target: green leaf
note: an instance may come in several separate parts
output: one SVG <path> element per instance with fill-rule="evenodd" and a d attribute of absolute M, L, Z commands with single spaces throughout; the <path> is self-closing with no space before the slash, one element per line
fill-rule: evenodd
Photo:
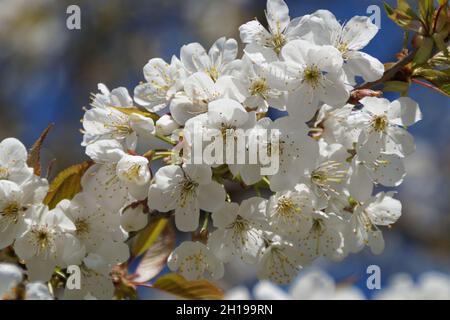
<path fill-rule="evenodd" d="M 435 67 L 446 68 L 450 67 L 450 55 L 445 55 L 444 52 L 439 52 L 428 61 L 428 65 L 432 66 L 430 67 Z M 450 51 L 450 47 L 447 47 L 447 50 Z"/>
<path fill-rule="evenodd" d="M 439 49 L 441 51 L 442 51 L 445 56 L 448 56 L 449 54 L 449 53 L 446 42 L 445 41 L 445 36 L 442 34 L 444 33 L 435 33 L 433 36 L 434 41 Z"/>
<path fill-rule="evenodd" d="M 161 277 L 157 279 L 153 285 L 154 288 L 158 289 L 177 296 L 186 299 L 191 299 L 196 300 L 200 299 L 207 300 L 218 300 L 223 299 L 224 296 L 223 291 L 218 288 L 206 280 L 188 281 L 179 274 L 171 273 Z"/>
<path fill-rule="evenodd" d="M 62 200 L 67 199 L 72 199 L 75 195 L 81 191 L 81 179 L 83 175 L 89 167 L 93 165 L 93 161 L 86 161 L 80 164 L 74 165 L 64 170 L 57 175 L 50 185 L 49 190 L 43 202 L 47 205 L 52 209 Z"/>
<path fill-rule="evenodd" d="M 448 20 L 448 15 L 450 14 L 448 5 L 448 1 L 441 1 L 444 3 L 439 3 L 440 6 L 438 10 L 440 14 L 436 14 L 435 18 L 434 19 L 434 30 L 432 31 L 439 32 L 447 32 L 447 36 L 450 28 L 450 23 Z M 446 37 L 445 35 L 444 38 Z"/>
<path fill-rule="evenodd" d="M 413 71 L 413 76 L 417 78 L 422 78 L 434 85 L 434 89 L 445 95 L 450 97 L 450 68 L 440 70 L 423 68 L 419 68 Z"/>
<path fill-rule="evenodd" d="M 385 0 L 384 4 L 384 8 L 388 16 L 390 17 L 394 15 L 395 11 Z"/>
<path fill-rule="evenodd" d="M 433 38 L 425 37 L 422 44 L 419 48 L 414 58 L 413 62 L 415 66 L 417 66 L 426 63 L 431 56 L 434 44 Z"/>
<path fill-rule="evenodd" d="M 415 70 L 414 69 L 413 76 L 418 77 L 422 77 L 436 85 L 443 85 L 449 83 L 450 83 L 450 68 L 448 69 L 439 70 L 433 69 L 419 68 Z"/>
<path fill-rule="evenodd" d="M 408 82 L 398 81 L 387 81 L 384 85 L 383 91 L 392 92 L 398 92 L 403 93 L 407 92 L 409 88 L 409 84 Z"/>
<path fill-rule="evenodd" d="M 119 111 L 128 115 L 136 114 L 139 115 L 149 118 L 154 119 L 152 120 L 157 121 L 159 119 L 159 115 L 146 111 L 139 109 L 135 107 L 112 107 L 115 109 Z"/>
<path fill-rule="evenodd" d="M 449 98 L 450 96 L 450 83 L 446 83 L 448 84 L 444 84 L 438 87 L 443 93 L 444 94 L 448 96 Z"/>
<path fill-rule="evenodd" d="M 422 25 L 418 16 L 405 0 L 398 0 L 396 9 L 392 8 L 387 2 L 384 2 L 384 7 L 387 14 L 390 19 L 398 25 L 404 29 L 413 31 L 418 32 Z"/>
<path fill-rule="evenodd" d="M 164 229 L 157 239 L 150 248 L 146 251 L 135 272 L 135 274 L 138 276 L 132 280 L 135 282 L 139 282 L 143 283 L 149 281 L 161 272 L 165 265 L 167 261 L 167 259 L 174 249 L 175 245 L 175 231 L 172 225 L 168 224 Z"/>
<path fill-rule="evenodd" d="M 144 229 L 138 233 L 132 244 L 131 249 L 132 257 L 137 257 L 143 254 L 155 243 L 167 226 L 169 221 L 167 218 L 159 218 L 151 223 Z"/>
<path fill-rule="evenodd" d="M 433 17 L 434 9 L 433 0 L 420 0 L 419 3 L 419 9 L 420 17 L 429 30 L 431 30 L 433 25 Z"/>
<path fill-rule="evenodd" d="M 30 167 L 34 169 L 34 174 L 37 176 L 41 176 L 41 169 L 40 156 L 41 150 L 43 143 L 47 136 L 50 130 L 53 128 L 54 124 L 50 124 L 42 133 L 35 143 L 33 145 L 29 151 L 28 155 L 27 164 Z"/>

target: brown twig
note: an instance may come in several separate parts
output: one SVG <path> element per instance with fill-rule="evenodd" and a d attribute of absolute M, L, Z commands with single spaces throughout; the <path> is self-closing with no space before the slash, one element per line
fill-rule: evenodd
<path fill-rule="evenodd" d="M 437 25 L 439 18 L 440 15 L 442 10 L 446 5 L 444 4 L 442 5 L 441 5 L 438 9 L 435 19 L 433 27 L 433 33 L 436 33 Z"/>
<path fill-rule="evenodd" d="M 425 87 L 436 91 L 442 94 L 444 92 L 438 88 L 432 85 L 422 81 L 413 78 L 411 81 L 415 83 Z"/>

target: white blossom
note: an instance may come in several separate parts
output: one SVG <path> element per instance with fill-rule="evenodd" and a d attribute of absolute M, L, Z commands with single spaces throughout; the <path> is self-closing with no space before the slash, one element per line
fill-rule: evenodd
<path fill-rule="evenodd" d="M 197 280 L 206 278 L 213 279 L 220 279 L 224 273 L 224 267 L 222 263 L 213 253 L 210 249 L 200 242 L 184 241 L 180 246 L 175 249 L 168 259 L 168 267 L 173 271 L 177 271 L 188 280 Z"/>
<path fill-rule="evenodd" d="M 27 166 L 27 159 L 28 155 L 25 147 L 20 141 L 14 138 L 7 138 L 0 142 L 0 180 L 8 180 L 20 184 L 26 180 L 33 174 L 33 170 Z"/>
<path fill-rule="evenodd" d="M 19 258 L 24 260 L 27 266 L 29 279 L 32 281 L 48 281 L 52 275 L 54 267 L 59 266 L 63 267 L 72 264 L 78 264 L 83 257 L 84 253 L 77 239 L 68 232 L 76 230 L 74 225 L 67 217 L 60 208 L 56 208 L 50 211 L 44 206 L 35 209 L 26 220 L 27 227 L 18 237 L 14 244 L 14 249 Z"/>
<path fill-rule="evenodd" d="M 304 40 L 294 40 L 285 45 L 280 53 L 285 61 L 273 63 L 273 70 L 277 75 L 280 88 L 285 88 L 290 91 L 287 102 L 287 110 L 289 114 L 307 121 L 311 119 L 318 109 L 319 103 L 325 103 L 334 106 L 343 105 L 348 100 L 350 92 L 350 87 L 345 82 L 345 78 L 342 70 L 343 60 L 338 50 L 331 46 L 318 46 Z"/>
<path fill-rule="evenodd" d="M 362 204 L 357 206 L 353 213 L 348 226 L 351 235 L 349 245 L 352 251 L 357 252 L 361 250 L 365 245 L 369 246 L 374 254 L 382 254 L 385 245 L 382 233 L 378 226 L 388 226 L 396 222 L 400 216 L 402 207 L 400 202 L 392 197 L 392 193 L 386 193 L 382 192 L 372 197 Z"/>
<path fill-rule="evenodd" d="M 211 234 L 209 238 L 208 244 L 211 249 L 222 261 L 227 262 L 235 255 L 249 263 L 255 263 L 259 256 L 264 244 L 264 232 L 268 227 L 265 218 L 266 204 L 266 200 L 262 198 L 254 197 L 245 200 L 239 205 L 235 203 L 226 203 L 220 210 L 216 211 L 212 214 L 214 225 L 218 229 Z"/>
<path fill-rule="evenodd" d="M 294 245 L 279 238 L 275 237 L 266 244 L 267 246 L 264 250 L 259 262 L 258 263 L 258 268 L 257 273 L 259 279 L 268 279 L 276 283 L 283 284 L 289 283 L 298 273 L 302 267 L 303 259 Z"/>
<path fill-rule="evenodd" d="M 175 222 L 178 229 L 185 232 L 193 231 L 198 227 L 200 210 L 213 212 L 219 209 L 225 203 L 225 192 L 223 186 L 212 179 L 212 174 L 211 170 L 208 166 L 200 165 L 185 165 L 183 166 L 171 165 L 160 168 L 155 175 L 155 182 L 150 187 L 148 198 L 148 206 L 159 211 L 164 212 L 175 210 Z"/>
<path fill-rule="evenodd" d="M 298 18 L 291 20 L 289 16 L 289 8 L 283 0 L 267 0 L 266 18 L 269 26 L 269 30 L 265 29 L 263 25 L 259 21 L 255 20 L 246 23 L 239 28 L 241 39 L 243 43 L 250 44 L 254 43 L 272 49 L 277 54 L 279 54 L 284 45 L 290 41 L 299 37 L 300 34 L 301 18 Z"/>
<path fill-rule="evenodd" d="M 173 56 L 170 64 L 166 63 L 163 59 L 157 58 L 153 58 L 144 66 L 143 71 L 146 82 L 138 85 L 134 90 L 134 101 L 138 104 L 153 112 L 157 112 L 167 107 L 174 95 L 183 88 L 183 83 L 187 76 L 187 72 L 179 59 Z"/>
<path fill-rule="evenodd" d="M 267 217 L 269 221 L 271 229 L 278 234 L 285 235 L 291 238 L 297 239 L 305 235 L 311 229 L 313 221 L 312 216 L 315 206 L 315 197 L 306 185 L 302 184 L 298 184 L 293 190 L 278 192 L 269 199 L 267 209 Z"/>
<path fill-rule="evenodd" d="M 361 51 L 372 39 L 378 31 L 378 27 L 373 23 L 369 17 L 359 16 L 352 17 L 349 21 L 342 25 L 338 22 L 333 14 L 326 10 L 319 10 L 309 16 L 304 17 L 302 27 L 304 29 L 302 38 L 310 39 L 314 43 L 318 45 L 330 45 L 338 49 L 341 54 L 344 61 L 343 69 L 349 82 L 354 85 L 356 76 L 361 76 L 365 81 L 369 82 L 377 80 L 383 75 L 384 67 L 382 63 L 377 59 Z"/>
<path fill-rule="evenodd" d="M 231 73 L 240 67 L 240 61 L 236 60 L 238 51 L 238 45 L 236 39 L 227 39 L 223 36 L 213 44 L 208 53 L 206 51 L 199 43 L 193 43 L 186 45 L 181 48 L 180 55 L 181 61 L 184 66 L 190 73 L 203 72 L 209 75 L 209 76 L 215 83 L 221 76 L 233 74 Z"/>
<path fill-rule="evenodd" d="M 364 107 L 359 115 L 358 121 L 362 129 L 358 143 L 362 152 L 366 152 L 365 157 L 370 158 L 376 157 L 383 151 L 388 154 L 396 154 L 402 157 L 407 156 L 414 152 L 415 148 L 414 140 L 411 134 L 403 128 L 411 125 L 421 120 L 422 116 L 418 104 L 410 98 L 406 97 L 399 98 L 391 103 L 387 99 L 381 98 L 366 97 L 360 101 Z"/>
<path fill-rule="evenodd" d="M 305 261 L 310 262 L 318 257 L 323 256 L 333 260 L 341 260 L 344 256 L 343 244 L 345 233 L 345 221 L 339 216 L 333 213 L 326 213 L 317 211 L 312 214 L 312 226 L 307 235 L 298 241 L 299 247 L 299 254 Z"/>
<path fill-rule="evenodd" d="M 168 136 L 172 134 L 175 130 L 179 128 L 179 126 L 170 115 L 166 114 L 165 114 L 158 119 L 155 124 L 155 129 L 157 134 L 162 134 L 160 135 Z"/>

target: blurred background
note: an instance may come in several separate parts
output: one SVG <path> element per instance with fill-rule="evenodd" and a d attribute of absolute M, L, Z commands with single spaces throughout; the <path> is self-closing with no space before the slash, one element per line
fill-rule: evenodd
<path fill-rule="evenodd" d="M 256 17 L 264 22 L 265 0 L 91 0 L 87 1 L 63 0 L 0 0 L 0 140 L 12 136 L 19 138 L 29 147 L 48 124 L 54 121 L 56 125 L 46 142 L 44 161 L 56 158 L 54 173 L 85 158 L 81 146 L 80 121 L 83 114 L 82 107 L 88 105 L 90 93 L 97 91 L 97 83 L 102 82 L 110 88 L 125 86 L 132 92 L 139 81 L 143 80 L 142 68 L 150 58 L 159 57 L 169 60 L 173 54 L 179 55 L 179 47 L 190 42 L 201 42 L 207 49 L 220 36 L 239 38 L 238 26 Z M 351 280 L 354 285 L 360 287 L 369 298 L 373 293 L 366 288 L 366 267 L 373 264 L 381 266 L 383 286 L 395 273 L 406 272 L 414 277 L 433 269 L 450 275 L 450 99 L 415 84 L 409 93 L 420 105 L 425 119 L 410 129 L 417 141 L 417 152 L 407 161 L 408 175 L 398 193 L 404 205 L 403 216 L 393 228 L 385 231 L 386 249 L 382 256 L 374 256 L 368 251 L 349 257 L 341 263 L 319 261 L 316 265 L 325 270 L 338 282 Z M 380 0 L 301 0 L 287 0 L 292 18 L 311 13 L 318 9 L 329 9 L 341 21 L 349 20 L 353 15 L 370 15 L 366 11 L 370 5 L 379 5 L 381 9 L 381 30 L 365 51 L 383 62 L 393 61 L 402 44 L 402 30 L 386 17 Z M 220 285 L 225 289 L 240 285 L 251 287 L 255 284 L 254 270 L 239 264 L 231 264 L 228 276 Z M 72 3 L 81 7 L 81 30 L 67 30 L 66 25 L 66 9 Z M 157 294 L 148 290 L 140 292 L 143 296 L 157 298 Z M 396 95 L 386 95 L 392 99 Z"/>

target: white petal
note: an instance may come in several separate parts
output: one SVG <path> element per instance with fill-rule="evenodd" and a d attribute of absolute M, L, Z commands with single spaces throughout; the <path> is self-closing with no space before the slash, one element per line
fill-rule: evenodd
<path fill-rule="evenodd" d="M 212 98 L 214 98 L 217 92 L 214 82 L 208 74 L 204 72 L 196 72 L 187 79 L 186 80 L 184 87 L 186 94 L 194 101 L 201 101 L 203 100 L 208 101 Z"/>
<path fill-rule="evenodd" d="M 209 56 L 214 65 L 217 66 L 229 63 L 236 59 L 237 54 L 238 50 L 238 45 L 236 39 L 226 39 L 224 36 L 215 42 L 212 46 L 209 51 Z"/>
<path fill-rule="evenodd" d="M 223 97 L 233 99 L 241 103 L 245 100 L 248 92 L 248 90 L 240 80 L 234 77 L 228 76 L 221 76 L 217 81 L 215 85 L 218 91 L 220 91 Z"/>
<path fill-rule="evenodd" d="M 175 222 L 177 229 L 183 232 L 191 232 L 196 230 L 199 224 L 199 220 L 200 212 L 199 204 L 196 198 L 192 197 L 188 197 L 181 205 L 175 209 Z"/>
<path fill-rule="evenodd" d="M 213 223 L 215 227 L 224 229 L 232 223 L 236 218 L 239 209 L 239 205 L 236 203 L 231 203 L 227 202 L 218 210 L 213 212 L 212 215 Z"/>
<path fill-rule="evenodd" d="M 321 101 L 322 101 L 329 105 L 334 106 L 339 106 L 345 105 L 348 100 L 350 96 L 350 92 L 349 88 L 343 81 L 343 79 L 338 76 L 332 74 L 328 74 L 323 81 L 326 83 L 321 91 L 320 97 Z"/>
<path fill-rule="evenodd" d="M 193 73 L 199 71 L 206 71 L 209 67 L 209 58 L 204 48 L 198 43 L 190 43 L 192 44 L 185 45 L 181 48 L 180 53 L 180 58 L 182 63 L 189 72 Z"/>
<path fill-rule="evenodd" d="M 170 112 L 173 118 L 179 125 L 183 125 L 190 119 L 207 111 L 207 104 L 194 104 L 192 100 L 184 94 L 177 94 L 174 99 L 171 100 L 170 107 Z"/>
<path fill-rule="evenodd" d="M 251 43 L 255 42 L 261 44 L 268 42 L 271 37 L 267 30 L 256 20 L 252 20 L 252 21 L 246 23 L 246 24 L 239 26 L 240 36 L 243 43 Z"/>
<path fill-rule="evenodd" d="M 370 198 L 372 194 L 373 187 L 373 183 L 371 177 L 370 177 L 367 169 L 364 164 L 360 163 L 355 163 L 358 161 L 353 160 L 352 169 L 352 173 L 350 177 L 349 183 L 349 187 L 350 195 L 357 200 L 362 202 Z"/>
<path fill-rule="evenodd" d="M 134 113 L 130 115 L 130 119 L 131 127 L 135 131 L 138 138 L 140 137 L 145 139 L 151 137 L 155 132 L 155 128 L 153 119 Z"/>
<path fill-rule="evenodd" d="M 364 108 L 372 113 L 372 114 L 381 116 L 382 115 L 387 115 L 388 110 L 390 107 L 390 101 L 384 98 L 368 97 L 366 97 L 362 99 L 361 98 L 360 103 L 363 104 Z"/>
<path fill-rule="evenodd" d="M 143 212 L 143 208 L 142 206 L 138 206 L 135 208 L 129 208 L 123 212 L 123 213 L 121 217 L 121 225 L 127 232 L 138 231 L 142 229 L 147 225 L 148 221 L 148 216 L 147 214 Z"/>
<path fill-rule="evenodd" d="M 289 42 L 282 48 L 281 55 L 285 61 L 292 62 L 299 65 L 306 65 L 308 62 L 308 53 L 312 46 L 308 41 L 302 40 L 294 40 Z"/>
<path fill-rule="evenodd" d="M 365 16 L 354 16 L 351 20 L 347 22 L 343 29 L 343 39 L 348 45 L 350 50 L 359 50 L 365 47 L 372 39 L 378 31 L 378 27 L 372 23 L 370 18 Z"/>
<path fill-rule="evenodd" d="M 394 154 L 393 155 L 381 154 L 377 160 L 377 165 L 371 173 L 374 182 L 379 183 L 385 186 L 392 187 L 400 185 L 406 173 L 403 161 L 405 160 Z"/>
<path fill-rule="evenodd" d="M 365 53 L 356 51 L 352 51 L 348 53 L 348 58 L 344 66 L 348 76 L 354 78 L 354 76 L 361 76 L 366 82 L 370 82 L 375 81 L 379 79 L 383 76 L 384 70 L 384 65 L 377 59 Z M 347 71 L 351 71 L 349 75 Z"/>
<path fill-rule="evenodd" d="M 226 195 L 224 187 L 216 181 L 212 181 L 211 183 L 206 185 L 202 185 L 198 187 L 198 200 L 200 209 L 211 212 L 213 212 L 221 208 L 221 207 L 225 202 Z"/>
<path fill-rule="evenodd" d="M 210 167 L 206 165 L 195 164 L 193 165 L 184 165 L 183 168 L 184 171 L 189 178 L 198 183 L 201 185 L 210 184 L 211 182 L 212 172 Z"/>
<path fill-rule="evenodd" d="M 422 118 L 422 114 L 420 110 L 417 102 L 412 99 L 408 97 L 401 97 L 391 103 L 391 107 L 388 112 L 389 120 L 398 125 L 403 126 L 409 126 L 421 120 Z"/>
<path fill-rule="evenodd" d="M 208 105 L 208 121 L 216 128 L 221 128 L 224 126 L 230 126 L 236 128 L 240 127 L 247 122 L 248 118 L 248 114 L 242 105 L 234 100 L 228 99 L 220 99 L 212 102 Z"/>
<path fill-rule="evenodd" d="M 382 192 L 376 195 L 375 202 L 373 202 L 368 206 L 366 210 L 372 222 L 377 225 L 384 225 L 382 226 L 390 225 L 396 222 L 401 215 L 402 206 L 400 201 L 389 196 Z"/>
<path fill-rule="evenodd" d="M 282 0 L 267 0 L 267 8 L 266 17 L 270 28 L 273 34 L 278 34 L 283 32 L 287 27 L 290 21 L 289 13 L 289 9 L 286 3 Z"/>
<path fill-rule="evenodd" d="M 314 64 L 323 72 L 331 73 L 335 74 L 340 72 L 343 64 L 343 60 L 341 54 L 335 47 L 331 46 L 310 46 L 310 50 L 308 50 L 307 57 L 308 64 Z"/>
<path fill-rule="evenodd" d="M 367 136 L 366 132 L 361 132 L 358 141 L 356 150 L 360 161 L 365 161 L 371 163 L 377 158 L 382 150 L 385 146 L 385 135 L 374 131 Z"/>
<path fill-rule="evenodd" d="M 110 139 L 103 139 L 105 140 L 100 140 L 90 144 L 86 148 L 86 154 L 93 160 L 99 163 L 117 163 L 124 154 L 123 147 L 121 143 L 116 140 Z"/>
<path fill-rule="evenodd" d="M 402 128 L 398 127 L 389 127 L 386 140 L 386 153 L 393 154 L 397 154 L 402 157 L 410 156 L 415 150 L 415 146 L 414 137 L 406 130 Z"/>
<path fill-rule="evenodd" d="M 149 189 L 148 200 L 148 204 L 149 208 L 157 210 L 161 212 L 167 212 L 172 210 L 176 208 L 178 204 L 178 200 L 179 194 L 175 194 L 169 191 L 163 191 L 155 186 L 157 185 L 151 185 Z"/>
<path fill-rule="evenodd" d="M 278 61 L 278 57 L 275 52 L 271 49 L 260 45 L 256 43 L 250 43 L 244 48 L 245 56 L 247 57 L 254 63 L 259 66 L 262 66 L 267 67 L 263 64 L 265 64 L 273 62 Z"/>
<path fill-rule="evenodd" d="M 25 146 L 18 140 L 14 138 L 8 138 L 1 141 L 0 146 L 0 166 L 4 166 L 7 165 L 12 167 L 25 165 L 28 155 Z"/>
<path fill-rule="evenodd" d="M 310 36 L 316 45 L 333 45 L 336 37 L 341 31 L 341 26 L 334 15 L 330 11 L 326 10 L 318 10 L 311 15 L 306 17 L 305 18 L 302 26 L 304 30 L 303 33 L 307 33 L 302 36 L 302 38 L 308 39 Z"/>
<path fill-rule="evenodd" d="M 372 231 L 368 233 L 368 246 L 370 247 L 373 254 L 377 255 L 381 254 L 384 250 L 385 244 L 383 236 L 381 230 L 376 230 L 378 231 Z"/>
<path fill-rule="evenodd" d="M 306 122 L 310 120 L 314 116 L 318 109 L 319 103 L 319 98 L 317 94 L 313 89 L 306 85 L 302 85 L 298 90 L 289 94 L 288 99 L 286 106 L 287 110 L 291 116 L 301 120 L 302 122 Z"/>

